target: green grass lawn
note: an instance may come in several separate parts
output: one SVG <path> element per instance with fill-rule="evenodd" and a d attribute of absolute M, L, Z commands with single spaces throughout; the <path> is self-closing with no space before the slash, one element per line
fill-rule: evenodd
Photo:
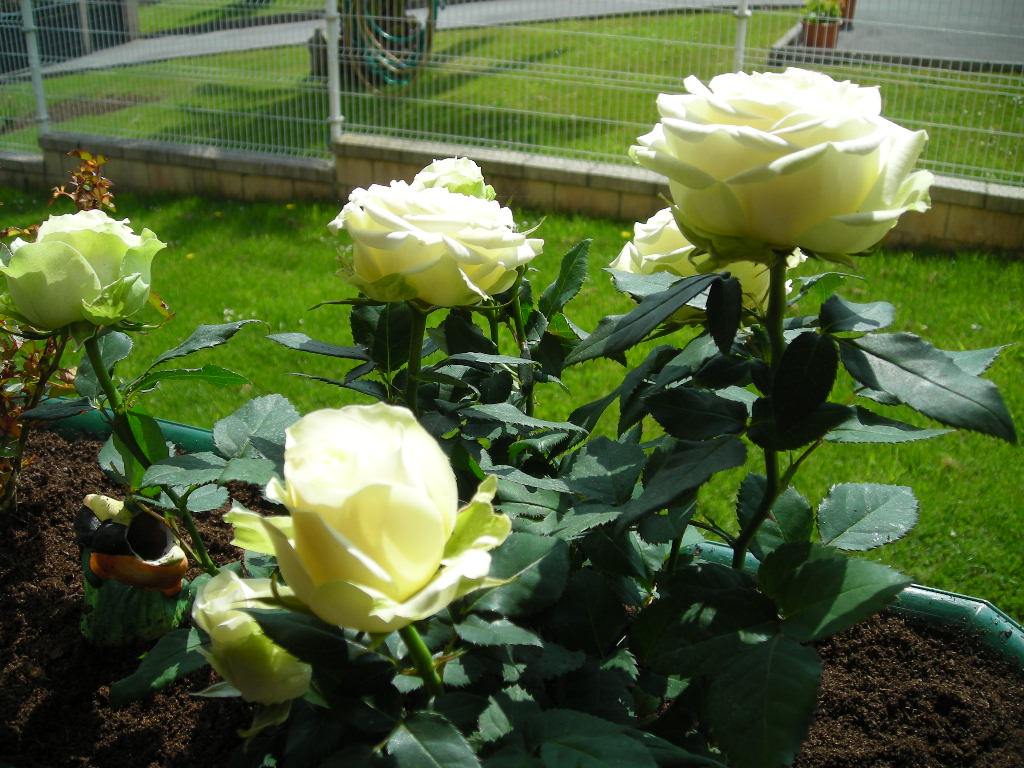
<path fill-rule="evenodd" d="M 355 295 L 353 289 L 335 276 L 338 239 L 325 228 L 341 204 L 260 204 L 120 194 L 118 214 L 153 229 L 168 245 L 154 263 L 154 288 L 177 314 L 174 320 L 138 340 L 137 350 L 121 372 L 131 374 L 160 352 L 182 341 L 198 324 L 250 317 L 260 319 L 223 347 L 195 355 L 188 364 L 221 364 L 246 376 L 251 382 L 240 390 L 166 384 L 146 402 L 156 416 L 208 427 L 253 396 L 281 392 L 302 411 L 360 401 L 360 396 L 322 383 L 290 376 L 290 371 L 335 377 L 349 367 L 331 359 L 294 353 L 262 338 L 269 332 L 302 331 L 314 338 L 337 343 L 350 342 L 345 307 L 331 306 L 309 311 L 318 302 Z M 836 482 L 865 481 L 913 486 L 921 503 L 919 527 L 904 541 L 867 554 L 904 570 L 921 583 L 986 597 L 1016 617 L 1024 617 L 1024 505 L 1021 501 L 1023 463 L 1020 449 L 979 435 L 960 433 L 900 447 L 827 445 L 800 471 L 796 485 L 814 504 Z M 991 255 L 887 251 L 859 263 L 863 281 L 851 280 L 842 293 L 854 301 L 889 300 L 897 306 L 896 330 L 915 332 L 946 349 L 985 348 L 1024 340 L 1024 319 L 1019 304 L 1024 292 L 1024 262 Z M 541 223 L 537 234 L 547 242 L 531 279 L 541 288 L 554 277 L 560 256 L 581 237 L 593 237 L 590 279 L 570 308 L 570 316 L 585 329 L 593 329 L 602 315 L 626 311 L 630 302 L 615 292 L 601 268 L 613 259 L 631 233 L 632 223 L 519 211 L 516 219 L 525 226 Z M 563 420 L 575 405 L 598 398 L 621 380 L 622 368 L 602 359 L 571 368 L 565 378 L 571 395 L 549 384 L 538 393 L 538 416 Z M 1024 349 L 1017 344 L 1006 349 L 988 375 L 999 385 L 1020 428 L 1024 427 Z M 730 520 L 735 483 L 755 465 L 720 476 L 702 494 L 702 510 L 724 524 Z M 29 223 L 47 215 L 44 197 L 0 189 L 4 224 Z M 607 417 L 600 429 L 612 429 Z"/>

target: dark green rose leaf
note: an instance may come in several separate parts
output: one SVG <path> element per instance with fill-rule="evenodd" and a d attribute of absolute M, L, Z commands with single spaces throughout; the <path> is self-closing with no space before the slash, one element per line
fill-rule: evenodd
<path fill-rule="evenodd" d="M 947 429 L 931 429 L 921 428 L 902 422 L 884 417 L 857 405 L 847 419 L 835 427 L 825 435 L 825 441 L 841 443 L 896 443 L 927 439 L 947 434 L 952 431 Z"/>
<path fill-rule="evenodd" d="M 918 503 L 911 488 L 902 486 L 861 483 L 845 483 L 832 486 L 828 495 L 819 505 L 818 516 L 818 526 L 823 543 L 839 549 L 858 551 L 865 551 L 900 539 L 916 525 L 918 517 Z"/>
<path fill-rule="evenodd" d="M 405 301 L 380 305 L 365 305 L 354 308 L 349 316 L 354 341 L 366 349 L 370 357 L 384 372 L 389 373 L 400 370 L 408 362 L 410 339 L 414 311 Z M 429 342 L 429 349 L 436 349 L 434 342 Z M 428 350 L 425 345 L 424 354 Z"/>
<path fill-rule="evenodd" d="M 762 642 L 777 632 L 779 623 L 773 603 L 756 589 L 750 577 L 727 566 L 710 563 L 701 563 L 678 569 L 662 586 L 666 594 L 643 609 L 629 629 L 630 647 L 644 666 L 660 673 L 685 677 L 713 673 L 728 666 L 737 653 L 749 644 Z"/>
<path fill-rule="evenodd" d="M 648 399 L 651 414 L 667 433 L 682 440 L 707 440 L 724 435 L 739 434 L 746 426 L 747 410 L 746 405 L 731 399 L 723 398 L 714 392 L 688 387 L 676 387 L 658 392 Z"/>
<path fill-rule="evenodd" d="M 618 526 L 623 527 L 628 526 L 648 513 L 667 508 L 675 503 L 689 491 L 700 486 L 714 474 L 743 464 L 746 458 L 746 450 L 742 441 L 734 437 L 723 437 L 718 439 L 695 443 L 687 442 L 675 443 L 653 473 L 645 479 L 645 486 L 640 496 L 624 504 Z"/>
<path fill-rule="evenodd" d="M 98 410 L 86 397 L 72 399 L 58 398 L 52 398 L 44 400 L 35 408 L 22 413 L 19 418 L 28 421 L 36 420 L 45 421 L 54 421 L 79 415 L 92 410 Z"/>
<path fill-rule="evenodd" d="M 846 368 L 856 380 L 869 389 L 889 393 L 916 410 L 946 425 L 977 431 L 1015 443 L 1017 438 L 1012 419 L 998 390 L 993 383 L 967 373 L 947 355 L 912 333 L 870 335 L 855 339 L 841 339 L 841 357 Z"/>
<path fill-rule="evenodd" d="M 224 344 L 238 332 L 244 325 L 260 322 L 254 319 L 249 319 L 216 325 L 201 325 L 181 344 L 159 355 L 150 367 L 150 369 L 166 361 L 191 354 L 202 349 L 211 348 Z"/>
<path fill-rule="evenodd" d="M 561 312 L 566 304 L 577 295 L 587 278 L 588 268 L 588 257 L 591 240 L 585 239 L 574 246 L 562 257 L 558 278 L 546 288 L 539 299 L 538 308 L 543 315 L 549 318 L 556 313 Z"/>
<path fill-rule="evenodd" d="M 227 488 L 214 485 L 205 485 L 192 492 L 188 497 L 186 504 L 187 509 L 193 513 L 211 511 L 219 508 L 229 501 L 229 496 Z"/>
<path fill-rule="evenodd" d="M 535 418 L 527 415 L 510 403 L 490 403 L 473 405 L 461 410 L 462 414 L 468 417 L 520 427 L 525 430 L 548 429 L 569 432 L 585 432 L 582 428 L 569 422 L 556 422 Z"/>
<path fill-rule="evenodd" d="M 633 739 L 622 732 L 623 728 L 615 723 L 574 710 L 557 709 L 545 711 L 537 716 L 534 726 L 539 730 L 538 744 L 542 763 L 547 768 L 622 768 L 657 768 L 654 759 L 641 742 Z"/>
<path fill-rule="evenodd" d="M 228 458 L 264 458 L 279 462 L 283 453 L 285 430 L 299 419 L 298 411 L 282 395 L 274 394 L 253 399 L 227 417 L 218 421 L 213 428 L 213 439 L 218 451 Z"/>
<path fill-rule="evenodd" d="M 386 749 L 399 768 L 480 768 L 481 763 L 463 736 L 446 718 L 435 712 L 418 711 L 396 726 L 386 744 Z"/>
<path fill-rule="evenodd" d="M 783 543 L 809 541 L 814 530 L 814 512 L 808 501 L 791 485 L 780 494 L 774 503 L 770 515 L 759 528 L 751 544 L 750 550 L 758 560 L 763 560 L 772 551 Z M 741 485 L 737 501 L 737 517 L 741 527 L 751 520 L 761 504 L 766 486 L 765 476 L 751 473 L 745 478 Z"/>
<path fill-rule="evenodd" d="M 776 602 L 784 619 L 784 631 L 800 642 L 811 642 L 831 636 L 876 613 L 892 600 L 911 581 L 895 570 L 877 563 L 843 556 L 821 543 L 788 543 L 780 546 L 766 557 L 758 573 L 763 591 Z"/>
<path fill-rule="evenodd" d="M 477 615 L 470 615 L 465 620 L 454 627 L 456 634 L 465 641 L 477 645 L 491 646 L 532 645 L 539 646 L 544 645 L 539 637 L 531 631 L 517 626 L 506 619 L 500 619 L 489 621 Z"/>
<path fill-rule="evenodd" d="M 895 308 L 887 302 L 875 302 L 861 304 L 850 302 L 838 295 L 833 295 L 822 304 L 819 319 L 822 330 L 829 333 L 840 332 L 869 332 L 881 330 L 889 326 L 894 321 Z"/>
<path fill-rule="evenodd" d="M 777 430 L 785 431 L 805 418 L 825 402 L 834 383 L 838 367 L 838 355 L 835 342 L 831 337 L 811 332 L 805 332 L 797 336 L 786 348 L 773 378 L 771 396 Z"/>
<path fill-rule="evenodd" d="M 161 460 L 148 468 L 142 480 L 143 486 L 168 486 L 183 487 L 196 486 L 217 481 L 226 466 L 226 460 L 210 452 L 199 452 L 171 457 Z"/>
<path fill-rule="evenodd" d="M 639 446 L 610 440 L 604 437 L 595 437 L 573 454 L 571 466 L 564 480 L 574 492 L 590 499 L 600 500 L 615 506 L 629 500 L 647 457 Z"/>
<path fill-rule="evenodd" d="M 492 553 L 491 577 L 512 580 L 502 586 L 473 593 L 468 598 L 474 609 L 499 613 L 509 617 L 528 615 L 555 602 L 563 592 L 567 580 L 569 565 L 569 553 L 567 545 L 560 539 L 514 531 L 503 544 Z"/>
<path fill-rule="evenodd" d="M 353 360 L 369 361 L 370 357 L 365 349 L 361 347 L 340 346 L 312 339 L 304 333 L 290 332 L 291 333 L 270 334 L 267 338 L 288 348 L 320 355 Z"/>
<path fill-rule="evenodd" d="M 763 768 L 790 764 L 806 735 L 812 719 L 817 697 L 822 665 L 815 650 L 783 635 L 777 635 L 766 642 L 744 648 L 713 680 L 706 701 L 707 716 L 712 732 L 733 768 Z"/>
<path fill-rule="evenodd" d="M 729 354 L 736 334 L 739 328 L 742 311 L 742 287 L 739 280 L 732 276 L 713 282 L 709 290 L 706 311 L 708 330 L 716 345 L 723 354 Z"/>
<path fill-rule="evenodd" d="M 524 728 L 541 711 L 532 696 L 520 686 L 510 686 L 488 697 L 488 705 L 479 717 L 479 737 L 486 742 L 492 742 L 520 728 Z M 490 766 L 490 760 L 486 764 Z"/>
<path fill-rule="evenodd" d="M 688 302 L 705 291 L 713 281 L 718 280 L 718 275 L 699 275 L 679 280 L 666 290 L 645 297 L 635 309 L 625 315 L 607 316 L 600 321 L 597 329 L 580 343 L 566 359 L 566 366 L 601 356 L 615 357 L 641 341 L 652 331 Z"/>
<path fill-rule="evenodd" d="M 165 686 L 205 666 L 208 661 L 197 651 L 203 644 L 197 629 L 191 628 L 178 628 L 162 636 L 143 658 L 137 670 L 132 675 L 112 683 L 110 691 L 110 705 L 116 709 L 144 697 Z"/>
<path fill-rule="evenodd" d="M 985 373 L 1005 346 L 996 347 L 977 350 L 942 350 L 962 371 L 974 376 L 979 376 Z"/>
<path fill-rule="evenodd" d="M 197 369 L 175 369 L 152 371 L 131 383 L 128 388 L 128 392 L 146 391 L 154 387 L 163 381 L 187 381 L 191 383 L 205 383 L 223 387 L 240 386 L 248 382 L 246 378 L 221 366 L 207 365 Z"/>
<path fill-rule="evenodd" d="M 605 271 L 611 275 L 614 286 L 619 291 L 628 294 L 638 300 L 657 293 L 663 292 L 680 280 L 679 276 L 669 272 L 656 272 L 652 274 L 641 274 L 605 268 Z"/>
<path fill-rule="evenodd" d="M 763 398 L 754 402 L 752 409 L 751 422 L 747 435 L 752 441 L 765 448 L 770 448 L 781 451 L 798 449 L 808 445 L 822 438 L 838 425 L 849 421 L 854 407 L 827 402 L 820 406 L 814 411 L 785 429 L 779 429 L 773 418 L 773 404 L 770 398 Z"/>

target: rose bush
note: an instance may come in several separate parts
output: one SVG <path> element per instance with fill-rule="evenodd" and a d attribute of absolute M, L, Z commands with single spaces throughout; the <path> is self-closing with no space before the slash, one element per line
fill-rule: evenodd
<path fill-rule="evenodd" d="M 494 200 L 454 191 L 469 188 L 479 192 L 484 183 L 465 168 L 440 167 L 436 161 L 418 176 L 419 182 L 392 181 L 389 186 L 374 185 L 353 191 L 341 212 L 328 226 L 333 230 L 347 230 L 352 240 L 351 263 L 346 265 L 346 278 L 370 298 L 386 302 L 416 299 L 428 305 L 449 307 L 473 305 L 514 285 L 518 269 L 538 255 L 544 242 L 517 231 L 511 211 Z"/>
<path fill-rule="evenodd" d="M 40 226 L 35 242 L 29 243 L 17 238 L 4 258 L 0 270 L 6 278 L 6 293 L 0 296 L 0 312 L 40 329 L 49 331 L 84 322 L 98 326 L 110 326 L 133 316 L 145 306 L 150 292 L 152 258 L 165 246 L 148 228 L 135 235 L 127 219 L 118 222 L 98 209 L 50 217 Z"/>
<path fill-rule="evenodd" d="M 261 518 L 245 512 L 231 512 L 239 543 L 251 549 L 276 553 L 282 574 L 295 595 L 327 623 L 378 633 L 399 629 L 416 620 L 433 615 L 457 597 L 489 584 L 490 550 L 503 542 L 511 530 L 510 520 L 490 507 L 497 483 L 486 479 L 471 503 L 459 511 L 455 475 L 442 449 L 407 409 L 381 404 L 314 411 L 291 426 L 286 433 L 284 481 L 271 480 L 266 496 L 287 506 L 291 518 Z"/>
<path fill-rule="evenodd" d="M 209 635 L 210 645 L 200 651 L 224 680 L 237 689 L 245 700 L 270 705 L 289 701 L 305 694 L 311 680 L 311 668 L 272 642 L 245 609 L 267 607 L 261 600 L 273 596 L 270 579 L 242 579 L 233 572 L 224 570 L 204 584 L 197 594 L 192 611 L 193 621 Z"/>
<path fill-rule="evenodd" d="M 926 171 L 911 172 L 926 139 L 925 131 L 909 131 L 881 117 L 881 99 L 877 88 L 836 81 L 823 74 L 792 68 L 783 73 L 725 74 L 714 77 L 706 87 L 693 75 L 684 81 L 690 94 L 659 96 L 657 104 L 662 120 L 629 151 L 634 161 L 667 177 L 680 224 L 689 239 L 710 250 L 718 263 L 755 258 L 768 262 L 771 250 L 799 247 L 825 255 L 858 253 L 876 244 L 906 210 L 925 211 L 932 174 Z"/>

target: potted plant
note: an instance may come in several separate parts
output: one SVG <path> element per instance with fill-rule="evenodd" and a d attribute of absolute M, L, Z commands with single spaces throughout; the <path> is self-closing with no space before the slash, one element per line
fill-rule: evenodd
<path fill-rule="evenodd" d="M 843 15 L 839 3 L 835 0 L 809 0 L 807 4 L 805 14 L 802 22 L 804 46 L 818 48 L 835 48 L 837 43 L 839 30 Z"/>

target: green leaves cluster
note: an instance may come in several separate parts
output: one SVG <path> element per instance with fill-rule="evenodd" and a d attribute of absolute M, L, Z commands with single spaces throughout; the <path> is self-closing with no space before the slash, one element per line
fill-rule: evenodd
<path fill-rule="evenodd" d="M 422 683 L 399 634 L 373 638 L 277 608 L 251 612 L 269 637 L 314 668 L 312 688 L 284 724 L 255 733 L 240 764 L 477 767 L 722 766 L 768 768 L 791 762 L 810 723 L 822 670 L 813 644 L 885 608 L 910 581 L 887 566 L 847 556 L 895 541 L 914 528 L 919 507 L 909 487 L 839 482 L 821 500 L 807 500 L 793 484 L 798 469 L 822 443 L 896 443 L 933 438 L 960 427 L 1015 442 L 1014 425 L 996 388 L 981 376 L 999 350 L 943 351 L 910 334 L 888 332 L 895 310 L 883 302 L 860 305 L 833 294 L 808 314 L 786 318 L 777 304 L 763 317 L 744 310 L 737 282 L 727 274 L 616 276 L 638 303 L 631 312 L 607 317 L 588 335 L 564 314 L 586 279 L 586 242 L 566 253 L 557 279 L 536 297 L 527 279 L 480 307 L 446 310 L 354 300 L 348 317 L 355 345 L 341 346 L 290 332 L 269 337 L 280 345 L 329 359 L 321 380 L 383 400 L 408 403 L 448 452 L 465 499 L 486 474 L 499 477 L 496 506 L 513 520 L 513 533 L 493 554 L 491 574 L 502 585 L 469 594 L 418 626 L 445 688 L 435 696 Z M 140 484 L 173 488 L 189 500 L 211 498 L 230 479 L 261 483 L 280 471 L 284 428 L 298 416 L 283 399 L 258 399 L 214 427 L 215 452 L 162 458 L 144 471 Z M 602 356 L 618 361 L 651 339 L 659 339 L 604 398 L 578 406 L 564 422 L 537 418 L 531 402 L 536 386 L 560 386 L 565 368 Z M 736 523 L 724 529 L 703 517 L 697 492 L 709 479 L 763 454 L 765 471 L 749 473 L 736 491 Z M 193 667 L 198 653 L 194 636 L 182 630 L 116 691 L 139 692 Z M 681 306 L 705 306 L 704 328 L 676 347 L 671 318 Z M 701 558 L 695 544 L 709 533 L 733 548 L 735 567 Z M 791 302 L 804 305 L 836 276 L 807 278 Z M 924 428 L 884 413 L 901 404 L 939 424 Z M 594 437 L 594 427 L 610 408 L 619 412 L 613 437 Z M 849 376 L 857 394 L 848 402 L 833 402 L 837 379 Z M 274 559 L 247 554 L 246 569 L 271 574 Z M 148 372 L 137 390 L 158 380 Z"/>

